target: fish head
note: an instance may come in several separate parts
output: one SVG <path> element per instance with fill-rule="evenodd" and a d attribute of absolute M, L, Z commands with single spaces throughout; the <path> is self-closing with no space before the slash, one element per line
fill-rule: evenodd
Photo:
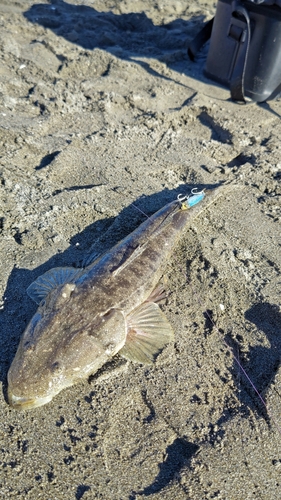
<path fill-rule="evenodd" d="M 23 334 L 14 359 L 8 373 L 8 402 L 14 409 L 29 409 L 44 405 L 52 400 L 61 390 L 74 384 L 94 373 L 99 368 L 123 347 L 126 337 L 125 319 L 122 311 L 115 309 L 110 309 L 104 313 L 95 314 L 93 304 L 91 302 L 91 315 L 88 311 L 86 298 L 81 298 L 71 301 L 69 285 L 65 285 L 42 302 Z M 61 298 L 65 299 L 64 304 Z"/>

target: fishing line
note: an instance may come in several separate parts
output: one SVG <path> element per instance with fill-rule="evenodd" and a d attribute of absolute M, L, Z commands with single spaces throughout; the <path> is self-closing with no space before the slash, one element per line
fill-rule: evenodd
<path fill-rule="evenodd" d="M 225 339 L 222 340 L 235 361 L 240 370 L 251 386 L 254 391 L 261 402 L 267 413 L 275 425 L 281 437 L 281 428 L 278 421 L 277 421 L 272 413 L 269 409 L 265 401 L 245 369 L 244 368 L 239 359 L 239 354 L 236 356 L 232 348 Z M 215 331 L 221 335 L 221 333 L 210 315 L 206 309 L 205 313 L 208 318 L 213 326 Z M 199 304 L 204 310 L 204 305 L 200 299 L 195 289 L 193 288 L 191 282 L 190 284 L 193 292 L 196 296 Z M 132 206 L 141 213 L 149 219 L 151 218 L 143 211 L 132 202 Z M 189 283 L 187 274 L 181 269 L 185 277 L 187 283 Z M 194 194 L 193 192 L 190 193 Z"/>
<path fill-rule="evenodd" d="M 239 351 L 237 348 L 237 356 L 234 352 L 233 349 L 227 342 L 223 337 L 223 341 L 227 349 L 235 361 L 238 367 L 239 379 L 238 394 L 239 405 L 241 409 L 240 388 L 241 380 L 240 376 L 241 372 L 250 384 L 265 409 L 267 414 L 275 425 L 277 429 L 279 434 L 281 435 L 281 429 L 279 423 L 276 419 L 273 414 L 269 409 L 264 399 L 261 394 L 258 390 L 250 377 L 247 372 L 242 365 L 239 358 Z M 182 270 L 181 270 L 185 277 L 187 283 L 190 285 L 193 295 L 195 295 L 197 300 L 201 307 L 204 311 L 204 315 L 206 315 L 217 333 L 221 334 L 216 324 L 202 302 L 196 290 L 192 285 L 188 278 L 187 274 Z M 253 475 L 249 466 L 247 458 L 243 444 L 243 437 L 244 437 L 242 424 L 240 419 L 239 424 L 241 439 L 242 448 L 244 457 L 244 464 L 247 469 L 253 485 L 260 498 L 263 498 L 257 488 L 260 489 L 260 488 L 256 483 L 254 479 Z M 275 433 L 273 434 L 275 438 L 276 439 Z M 278 444 L 278 441 L 275 442 Z"/>
<path fill-rule="evenodd" d="M 245 440 L 245 437 L 241 415 L 239 419 L 238 418 L 239 425 L 241 444 L 242 453 L 244 458 L 244 464 L 248 472 L 250 478 L 255 489 L 259 488 L 258 487 L 255 483 L 255 481 L 250 467 L 248 463 L 247 454 L 246 456 L 245 448 L 243 444 Z M 238 367 L 238 397 L 239 405 L 240 411 L 242 407 L 241 398 L 241 370 L 239 364 Z M 237 358 L 240 364 L 239 347 L 237 347 L 237 348 Z M 261 497 L 259 490 L 258 492 L 259 497 L 262 500 L 262 495 Z"/>
<path fill-rule="evenodd" d="M 243 374 L 251 386 L 261 402 L 266 411 L 268 415 L 272 420 L 276 427 L 281 437 L 281 428 L 278 422 L 272 413 L 269 409 L 266 403 L 261 394 L 256 387 L 247 372 L 244 368 L 239 360 L 239 356 L 236 356 L 231 346 L 227 342 L 223 337 L 223 341 L 228 350 L 231 354 L 236 363 Z M 184 272 L 187 283 L 189 283 L 191 287 L 193 294 L 196 295 L 197 300 L 202 308 L 205 309 L 203 304 L 200 299 L 196 291 L 192 286 L 192 284 L 188 282 L 188 276 Z M 207 316 L 216 332 L 221 335 L 221 333 L 208 312 L 208 310 L 205 310 L 204 313 Z"/>
<path fill-rule="evenodd" d="M 279 434 L 281 435 L 281 428 L 279 423 L 272 412 L 267 405 L 262 395 L 259 391 L 243 366 L 239 358 L 239 347 L 236 355 L 234 350 L 228 342 L 223 337 L 223 341 L 228 351 L 232 357 L 238 367 L 239 377 L 238 396 L 240 410 L 241 408 L 241 379 L 240 375 L 242 373 L 247 381 L 248 382 L 264 408 L 268 416 L 275 425 L 277 429 Z M 242 423 L 240 417 L 239 423 L 242 451 L 243 449 L 244 464 L 246 468 L 251 479 L 252 484 L 254 489 L 253 493 L 258 495 L 260 499 L 262 498 L 261 487 L 257 483 L 256 479 L 253 474 L 250 468 L 243 443 L 245 442 L 245 436 L 244 436 Z M 215 331 L 221 335 L 221 333 L 218 328 L 208 311 L 205 307 L 197 293 L 197 292 L 189 281 L 186 273 L 181 269 L 181 270 L 185 277 L 186 282 L 190 284 L 193 293 L 197 298 L 197 300 L 201 307 L 205 311 L 204 315 L 205 314 L 212 325 Z M 138 207 L 134 204 L 132 204 L 133 207 L 149 219 L 149 216 Z M 276 440 L 276 436 L 273 432 L 275 438 Z"/>

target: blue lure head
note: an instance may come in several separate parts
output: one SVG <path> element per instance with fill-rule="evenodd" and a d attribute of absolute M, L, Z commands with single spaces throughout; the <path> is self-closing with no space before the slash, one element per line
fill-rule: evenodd
<path fill-rule="evenodd" d="M 198 193 L 194 192 L 194 190 L 192 190 L 191 195 L 186 201 L 187 205 L 191 208 L 192 207 L 198 203 L 202 201 L 205 196 L 204 190 Z"/>
<path fill-rule="evenodd" d="M 198 203 L 202 201 L 205 196 L 204 190 L 200 191 L 202 192 L 197 192 L 196 188 L 191 191 L 191 196 L 187 196 L 179 194 L 177 200 L 178 198 L 178 201 L 181 205 L 181 209 L 186 210 L 192 207 Z"/>

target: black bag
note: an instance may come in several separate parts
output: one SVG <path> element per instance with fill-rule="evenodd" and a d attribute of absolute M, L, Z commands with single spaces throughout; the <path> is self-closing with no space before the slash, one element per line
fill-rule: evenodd
<path fill-rule="evenodd" d="M 281 0 L 218 0 L 215 18 L 205 25 L 203 29 L 194 39 L 188 47 L 188 54 L 192 60 L 200 48 L 211 36 L 210 45 L 206 63 L 205 72 L 206 76 L 230 87 L 232 100 L 245 101 L 245 96 L 257 102 L 262 102 L 276 96 L 281 90 Z"/>

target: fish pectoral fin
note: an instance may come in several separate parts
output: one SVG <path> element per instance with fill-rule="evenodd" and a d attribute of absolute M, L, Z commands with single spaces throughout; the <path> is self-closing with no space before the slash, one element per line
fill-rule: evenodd
<path fill-rule="evenodd" d="M 83 270 L 81 269 L 76 269 L 72 267 L 58 267 L 50 270 L 45 273 L 39 277 L 27 288 L 27 292 L 30 298 L 34 300 L 38 304 L 53 290 L 59 286 L 63 284 L 69 283 L 73 283 L 80 275 Z"/>
<path fill-rule="evenodd" d="M 152 363 L 155 357 L 164 347 L 168 343 L 173 340 L 174 336 L 172 328 L 166 317 L 157 304 L 150 302 L 146 302 L 137 308 L 127 317 L 128 325 L 128 331 L 125 344 L 119 352 L 120 355 L 130 360 L 144 364 Z"/>

